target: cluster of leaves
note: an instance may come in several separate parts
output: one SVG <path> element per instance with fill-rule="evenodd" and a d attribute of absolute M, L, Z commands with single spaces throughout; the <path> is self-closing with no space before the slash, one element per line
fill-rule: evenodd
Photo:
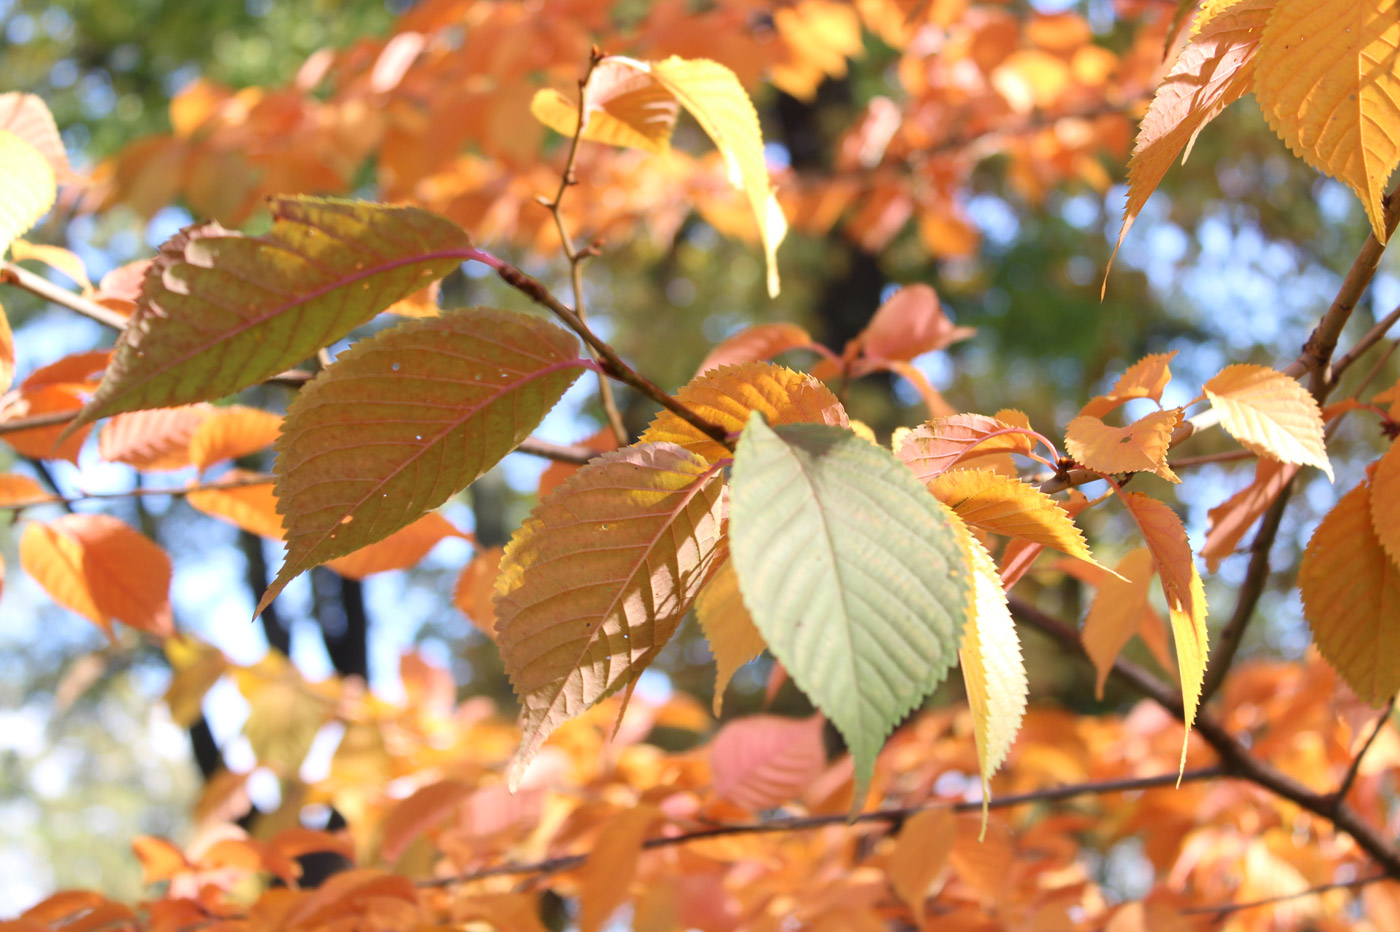
<path fill-rule="evenodd" d="M 259 611 L 298 574 L 323 563 L 352 578 L 411 565 L 456 528 L 435 511 L 522 444 L 585 371 L 630 386 L 663 408 L 636 441 L 553 476 L 504 551 L 482 550 L 463 571 L 456 600 L 496 640 L 523 712 L 518 735 L 481 707 L 458 706 L 443 675 L 406 660 L 410 704 L 393 708 L 343 682 L 308 683 L 280 657 L 236 671 L 216 650 L 172 635 L 169 560 L 156 544 L 111 516 L 81 513 L 25 525 L 20 562 L 55 600 L 108 629 L 117 620 L 163 640 L 177 674 L 168 699 L 177 721 L 191 722 L 210 684 L 232 675 L 253 708 L 245 730 L 259 760 L 292 786 L 317 732 L 330 721 L 346 728 L 331 774 L 283 803 L 290 821 L 314 801 L 350 816 L 350 839 L 298 827 L 258 838 L 226 832 L 184 851 L 150 838 L 136 844 L 149 880 L 170 885 L 138 918 L 151 927 L 538 925 L 536 895 L 513 892 L 500 875 L 573 870 L 544 886 L 579 901 L 579 927 L 596 930 L 626 901 L 643 927 L 771 928 L 795 915 L 817 929 L 923 922 L 933 889 L 941 928 L 994 912 L 1005 927 L 1160 928 L 1189 904 L 1299 892 L 1365 863 L 1353 829 L 1317 822 L 1315 851 L 1286 843 L 1299 798 L 1197 780 L 1189 731 L 1209 690 L 1205 590 L 1181 520 L 1160 498 L 1122 486 L 1179 480 L 1168 454 L 1215 422 L 1259 460 L 1255 482 L 1215 510 L 1203 555 L 1213 568 L 1281 498 L 1299 468 L 1330 470 L 1325 425 L 1358 408 L 1376 412 L 1393 435 L 1400 387 L 1323 408 L 1326 392 L 1264 365 L 1228 365 L 1187 406 L 1163 408 L 1171 354 L 1143 358 L 1064 427 L 1064 454 L 1020 412 L 958 413 L 910 362 L 965 337 L 923 285 L 900 290 L 838 355 L 794 325 L 764 324 L 726 339 L 674 397 L 656 388 L 535 279 L 473 242 L 466 231 L 546 241 L 545 227 L 505 229 L 489 219 L 533 189 L 528 166 L 485 199 L 483 160 L 457 153 L 530 90 L 519 81 L 447 132 L 412 131 L 420 82 L 461 81 L 460 45 L 436 41 L 437 3 L 409 13 L 389 42 L 310 62 L 289 91 L 233 95 L 200 84 L 179 101 L 176 134 L 128 153 L 101 171 L 93 198 L 131 200 L 150 184 L 237 223 L 271 190 L 341 189 L 374 146 L 385 193 L 423 207 L 276 195 L 270 230 L 254 237 L 209 221 L 180 231 L 149 261 L 91 284 L 72 255 L 16 239 L 51 207 L 69 171 L 43 104 L 18 94 L 0 98 L 0 182 L 19 194 L 0 208 L 0 235 L 16 259 L 47 261 L 83 286 L 82 307 L 122 329 L 114 351 L 75 354 L 29 374 L 3 401 L 0 438 L 33 459 L 73 459 L 97 420 L 101 458 L 144 470 L 215 469 L 276 443 L 273 476 L 234 471 L 175 490 L 196 508 L 286 544 L 286 558 Z M 1400 689 L 1390 649 L 1400 642 L 1400 469 L 1393 446 L 1318 527 L 1298 578 L 1323 665 L 1240 671 L 1225 684 L 1223 706 L 1241 729 L 1288 720 L 1258 736 L 1309 793 L 1356 787 L 1362 816 L 1384 822 L 1382 766 L 1395 760 L 1392 734 L 1362 773 L 1351 752 L 1366 715 L 1353 707 L 1345 734 L 1330 727 L 1333 670 L 1360 700 L 1381 707 Z M 704 180 L 699 159 L 664 160 L 681 108 L 713 139 L 733 190 L 695 198 L 761 238 L 773 294 L 788 211 L 765 165 L 759 121 L 736 71 L 712 60 L 594 55 L 575 97 L 537 89 L 528 104 L 541 123 L 573 138 L 553 217 L 604 230 L 658 205 L 651 187 L 670 172 Z M 952 2 L 925 13 L 949 32 L 946 57 L 900 61 L 909 112 L 875 105 L 849 141 L 873 180 L 815 192 L 827 225 L 860 198 L 852 233 L 865 241 L 898 231 L 916 210 L 906 179 L 882 189 L 881 171 L 903 158 L 922 192 L 920 231 L 935 254 L 967 247 L 945 208 L 959 182 L 925 127 L 954 99 L 982 119 L 1075 107 L 1131 63 L 1093 45 L 1074 17 L 1036 18 L 1025 49 L 1016 19 Z M 1304 3 L 1205 2 L 1138 135 L 1124 232 L 1175 155 L 1226 102 L 1254 89 L 1283 137 L 1315 140 L 1338 106 L 1299 77 L 1278 30 L 1296 30 Z M 1081 636 L 1101 691 L 1134 634 L 1180 682 L 1180 719 L 1140 710 L 1124 749 L 1125 725 L 1028 710 L 1028 675 L 1007 592 L 1032 573 L 1070 574 L 1096 587 Z M 765 649 L 822 715 L 807 720 L 745 719 L 720 729 L 704 759 L 638 743 L 656 727 L 704 735 L 714 722 L 692 703 L 629 704 L 639 679 L 693 609 L 718 661 L 717 706 L 735 669 Z M 1018 764 L 998 792 L 1111 792 L 1193 778 L 1178 796 L 1144 792 L 1101 832 L 1105 844 L 1152 825 L 1151 861 L 1168 882 L 1141 902 L 1111 910 L 1064 836 L 1091 829 L 1079 816 L 1008 822 L 991 817 L 993 777 L 1009 758 Z M 913 48 L 914 24 L 896 4 L 805 1 L 777 12 L 761 64 L 797 94 L 844 67 L 843 29 L 882 25 L 896 48 Z M 1389 94 L 1368 68 L 1392 34 L 1367 2 L 1342 65 L 1360 108 L 1324 149 L 1294 148 L 1362 194 L 1380 242 L 1388 231 L 1379 187 L 1398 159 L 1370 129 Z M 931 416 L 881 444 L 832 390 L 877 371 L 913 381 Z M 468 260 L 483 264 L 556 318 L 490 308 L 437 310 L 431 286 Z M 62 895 L 19 919 L 17 929 L 137 923 L 136 913 L 92 895 Z M 1143 539 L 1110 569 L 1093 558 L 1079 516 L 1119 502 Z M 1058 125 L 1055 152 L 1025 150 L 1027 187 L 1091 172 L 1098 136 L 1077 142 Z M 561 207 L 576 161 L 632 190 L 605 219 Z M 814 836 L 759 843 L 721 824 L 798 799 Z M 304 383 L 285 415 L 219 402 L 272 379 Z M 958 664 L 969 709 L 926 715 L 885 741 Z M 976 775 L 982 818 L 927 801 L 945 773 Z M 358 864 L 315 891 L 298 888 L 298 857 L 328 850 Z M 313 375 L 295 368 L 386 311 L 412 317 L 358 341 Z M 486 3 L 465 47 L 506 36 L 525 13 Z M 33 507 L 55 499 L 26 476 L 0 476 L 0 507 Z M 370 100 L 385 126 L 350 145 L 341 120 Z M 258 166 L 247 186 L 207 174 L 231 150 Z M 212 785 L 202 811 L 227 816 L 241 788 L 237 777 Z M 678 21 L 666 5 L 636 28 L 642 48 Z M 838 824 L 873 800 L 901 807 L 853 829 Z M 1200 821 L 1200 808 L 1228 810 L 1249 841 Z M 824 716 L 850 753 L 829 766 L 821 735 Z M 0 377 L 13 380 L 14 344 L 0 314 Z M 795 349 L 819 354 L 810 374 L 771 361 Z M 561 48 L 598 26 L 571 18 L 558 27 Z M 250 875 L 277 877 L 286 887 L 240 896 Z M 642 153 L 577 158 L 591 140 Z M 1107 418 L 1145 400 L 1157 409 L 1119 425 Z M 1099 479 L 1110 491 L 1092 501 L 1068 488 Z M 1230 890 L 1219 877 L 1243 864 L 1246 882 Z M 1152 578 L 1159 580 L 1168 619 L 1153 609 Z M 423 98 L 470 110 L 459 94 Z M 1267 697 L 1264 675 L 1292 686 Z"/>

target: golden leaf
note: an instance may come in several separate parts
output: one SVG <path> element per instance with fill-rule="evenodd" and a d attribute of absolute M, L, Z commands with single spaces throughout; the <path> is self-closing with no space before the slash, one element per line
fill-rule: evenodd
<path fill-rule="evenodd" d="M 1222 427 L 1245 447 L 1258 454 L 1286 463 L 1317 466 L 1332 480 L 1333 473 L 1326 453 L 1322 414 L 1314 397 L 1297 380 L 1268 367 L 1240 364 L 1227 367 L 1203 385 L 1203 390 L 1220 414 Z"/>
<path fill-rule="evenodd" d="M 742 599 L 733 565 L 727 558 L 701 590 L 696 602 L 696 616 L 710 646 L 717 667 L 713 711 L 716 716 L 720 715 L 726 687 L 737 669 L 753 659 L 766 648 L 766 643 L 754 624 Z"/>
<path fill-rule="evenodd" d="M 1144 471 L 1153 473 L 1171 482 L 1180 481 L 1169 467 L 1166 458 L 1172 433 L 1180 419 L 1181 408 L 1151 413 L 1124 428 L 1109 426 L 1097 417 L 1078 416 L 1067 427 L 1065 442 L 1067 452 L 1076 461 L 1087 468 L 1104 475 Z"/>

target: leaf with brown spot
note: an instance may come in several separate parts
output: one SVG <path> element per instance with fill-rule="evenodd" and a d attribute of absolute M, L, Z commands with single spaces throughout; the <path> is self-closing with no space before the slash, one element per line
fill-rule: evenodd
<path fill-rule="evenodd" d="M 1079 464 L 1102 475 L 1141 472 L 1150 472 L 1176 484 L 1180 481 L 1168 465 L 1166 459 L 1172 433 L 1181 418 L 1181 408 L 1151 413 L 1123 428 L 1107 425 L 1098 417 L 1081 416 L 1074 418 L 1067 427 L 1065 439 L 1066 452 Z"/>

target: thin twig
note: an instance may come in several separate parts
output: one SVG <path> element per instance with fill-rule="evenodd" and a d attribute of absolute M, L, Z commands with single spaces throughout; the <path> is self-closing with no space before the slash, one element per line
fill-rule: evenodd
<path fill-rule="evenodd" d="M 126 317 L 94 301 L 76 294 L 12 263 L 0 263 L 0 283 L 9 284 L 34 294 L 52 303 L 57 304 L 119 331 L 125 328 L 127 321 Z"/>
<path fill-rule="evenodd" d="M 1329 381 L 1329 390 L 1334 389 L 1345 371 L 1363 354 L 1375 344 L 1385 337 L 1386 333 L 1400 320 L 1400 307 L 1397 307 L 1379 321 L 1343 355 L 1339 357 L 1332 367 L 1332 375 Z"/>
<path fill-rule="evenodd" d="M 575 248 L 564 222 L 561 206 L 567 190 L 576 183 L 575 166 L 586 118 L 585 90 L 592 75 L 603 56 L 595 46 L 591 52 L 585 73 L 578 83 L 578 99 L 575 130 L 571 139 L 566 161 L 561 174 L 559 186 L 553 199 L 545 205 L 553 217 L 564 253 L 570 265 L 571 284 L 574 298 L 574 310 L 581 322 L 587 320 L 583 291 L 582 264 L 591 253 L 587 250 L 581 251 Z M 616 404 L 611 384 L 607 376 L 600 372 L 598 378 L 600 403 L 619 447 L 626 446 L 629 440 L 628 433 Z M 594 350 L 594 359 L 600 359 Z"/>
<path fill-rule="evenodd" d="M 836 825 L 882 823 L 899 825 L 911 816 L 930 809 L 945 809 L 957 813 L 982 811 L 983 803 L 979 801 L 943 801 L 859 814 L 853 819 L 844 814 L 802 817 L 776 818 L 763 822 L 719 825 L 673 835 L 652 838 L 644 841 L 642 847 L 647 850 L 675 846 L 718 837 L 803 831 Z M 1062 801 L 1081 796 L 1137 791 L 1174 786 L 1179 781 L 1176 772 L 1151 776 L 1082 783 L 993 798 L 987 801 L 987 809 L 998 809 L 1030 804 Z M 553 873 L 578 866 L 586 860 L 587 854 L 572 854 L 521 864 L 506 864 L 469 873 L 421 881 L 419 887 L 439 887 L 499 876 Z M 1181 782 L 1193 782 L 1224 776 L 1226 772 L 1218 766 L 1187 771 L 1181 775 Z"/>
<path fill-rule="evenodd" d="M 1215 463 L 1230 462 L 1256 458 L 1257 454 L 1249 450 L 1233 450 L 1173 460 L 1170 464 L 1173 470 L 1179 470 L 1184 468 Z"/>
<path fill-rule="evenodd" d="M 1395 706 L 1396 699 L 1393 695 L 1377 720 L 1373 729 L 1368 737 L 1351 762 L 1347 771 L 1334 794 L 1337 806 L 1343 804 L 1358 775 L 1362 762 L 1390 718 Z"/>
<path fill-rule="evenodd" d="M 1180 912 L 1187 915 L 1213 915 L 1218 919 L 1230 914 L 1250 909 L 1273 905 L 1337 890 L 1357 889 L 1388 878 L 1387 874 L 1381 873 L 1346 881 L 1342 881 L 1325 884 L 1285 894 L 1244 902 L 1219 904 L 1211 906 L 1183 908 Z"/>

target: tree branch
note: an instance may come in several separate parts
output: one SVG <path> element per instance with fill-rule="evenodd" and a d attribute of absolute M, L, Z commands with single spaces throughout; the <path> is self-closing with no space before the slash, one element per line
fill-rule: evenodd
<path fill-rule="evenodd" d="M 76 294 L 12 263 L 6 262 L 0 265 L 0 283 L 9 284 L 36 295 L 51 303 L 57 304 L 119 331 L 124 329 L 127 323 L 126 317 L 94 301 Z"/>
<path fill-rule="evenodd" d="M 1391 327 L 1400 321 L 1400 307 L 1397 307 L 1379 321 L 1343 355 L 1333 364 L 1328 386 L 1329 393 L 1335 389 L 1343 374 L 1356 360 L 1384 337 Z"/>
<path fill-rule="evenodd" d="M 1294 892 L 1251 901 L 1182 909 L 1180 913 L 1190 915 L 1212 915 L 1218 920 L 1230 914 L 1250 909 L 1273 905 L 1337 890 L 1350 889 L 1357 889 L 1388 878 L 1387 874 L 1381 873 L 1346 881 L 1341 881 L 1312 887 Z"/>
<path fill-rule="evenodd" d="M 835 825 L 882 823 L 898 826 L 911 816 L 926 810 L 943 809 L 959 813 L 982 811 L 983 803 L 979 801 L 940 802 L 862 813 L 853 819 L 845 814 L 771 819 L 763 822 L 719 825 L 677 834 L 647 839 L 641 847 L 646 850 L 682 845 L 696 841 L 729 836 L 804 831 Z M 987 801 L 987 809 L 999 809 L 1028 804 L 1058 802 L 1081 796 L 1137 791 L 1175 786 L 1179 780 L 1176 773 L 1082 783 L 993 798 Z M 521 864 L 504 864 L 465 874 L 419 881 L 419 887 L 441 887 L 493 877 L 552 873 L 577 867 L 586 860 L 588 854 L 572 854 Z M 1187 771 L 1179 777 L 1182 782 L 1193 782 L 1225 776 L 1223 768 L 1214 767 Z"/>
<path fill-rule="evenodd" d="M 1343 804 L 1357 777 L 1363 760 L 1380 734 L 1395 708 L 1396 699 L 1393 695 L 1377 720 L 1373 730 L 1355 756 L 1333 796 L 1338 807 Z"/>

